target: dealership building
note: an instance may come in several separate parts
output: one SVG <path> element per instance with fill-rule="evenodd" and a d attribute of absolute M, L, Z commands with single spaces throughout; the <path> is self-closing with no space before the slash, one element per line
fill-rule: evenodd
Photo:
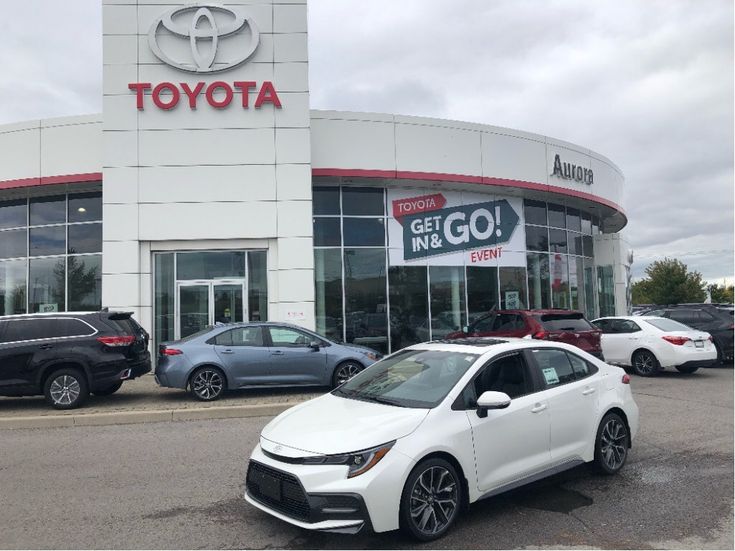
<path fill-rule="evenodd" d="M 290 321 L 337 339 L 364 344 L 385 352 L 447 334 L 492 309 L 539 308 L 579 309 L 589 317 L 627 313 L 631 255 L 620 233 L 628 221 L 621 205 L 625 178 L 613 162 L 589 149 L 542 135 L 481 124 L 388 114 L 310 110 L 305 0 L 228 0 L 226 6 L 203 3 L 193 5 L 165 0 L 103 0 L 103 113 L 0 125 L 0 315 L 109 308 L 132 311 L 158 342 L 183 337 L 211 323 L 250 320 Z"/>

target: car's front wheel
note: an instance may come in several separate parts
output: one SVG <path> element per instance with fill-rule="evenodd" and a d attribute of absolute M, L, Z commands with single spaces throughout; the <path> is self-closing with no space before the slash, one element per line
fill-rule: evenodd
<path fill-rule="evenodd" d="M 441 537 L 447 533 L 458 517 L 463 499 L 463 489 L 458 473 L 450 463 L 440 458 L 430 458 L 419 463 L 409 475 L 402 494 L 400 510 L 400 524 L 403 531 L 414 538 L 423 541 L 430 541 Z"/>
<path fill-rule="evenodd" d="M 630 440 L 630 436 L 626 425 L 622 418 L 616 413 L 608 413 L 602 420 L 597 432 L 595 447 L 595 463 L 598 469 L 606 474 L 615 474 L 622 468 L 626 461 Z"/>
<path fill-rule="evenodd" d="M 44 394 L 47 401 L 51 406 L 57 409 L 72 409 L 81 406 L 87 398 L 89 394 L 87 383 L 84 375 L 80 370 L 72 368 L 65 368 L 54 372 L 47 379 L 44 386 Z"/>
<path fill-rule="evenodd" d="M 632 357 L 632 366 L 635 373 L 640 376 L 647 377 L 657 375 L 660 369 L 660 365 L 655 355 L 651 352 L 647 350 L 637 350 Z"/>
<path fill-rule="evenodd" d="M 225 388 L 225 378 L 223 373 L 219 368 L 204 366 L 195 370 L 190 379 L 190 390 L 192 395 L 197 399 L 203 401 L 213 401 L 218 399 L 223 395 Z"/>
<path fill-rule="evenodd" d="M 345 383 L 365 368 L 362 365 L 354 361 L 347 361 L 338 365 L 333 373 L 332 382 L 332 386 L 335 388 Z"/>

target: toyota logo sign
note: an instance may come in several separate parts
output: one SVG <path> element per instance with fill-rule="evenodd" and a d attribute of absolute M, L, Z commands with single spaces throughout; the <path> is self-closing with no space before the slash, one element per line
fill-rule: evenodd
<path fill-rule="evenodd" d="M 214 73 L 228 70 L 245 62 L 255 51 L 259 43 L 259 31 L 253 20 L 237 13 L 226 7 L 214 4 L 194 4 L 175 8 L 165 13 L 155 20 L 151 26 L 148 35 L 149 45 L 154 54 L 163 62 L 180 70 L 196 73 Z M 233 59 L 218 59 L 218 48 L 221 42 L 239 40 L 244 43 L 238 48 L 238 55 Z M 171 41 L 163 37 L 170 36 L 189 42 L 190 52 L 188 52 L 189 59 L 178 60 L 171 57 L 176 49 L 181 56 L 182 49 L 173 46 Z M 242 34 L 247 28 L 251 32 Z M 168 55 L 163 49 L 169 50 Z"/>

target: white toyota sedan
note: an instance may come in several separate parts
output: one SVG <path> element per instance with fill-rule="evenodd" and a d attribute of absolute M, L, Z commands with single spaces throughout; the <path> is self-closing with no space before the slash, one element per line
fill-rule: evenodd
<path fill-rule="evenodd" d="M 591 322 L 602 331 L 601 344 L 605 359 L 608 363 L 632 367 L 635 373 L 641 376 L 654 376 L 663 368 L 674 368 L 683 373 L 694 373 L 697 369 L 715 364 L 717 360 L 717 350 L 710 334 L 690 327 L 671 319 L 643 315 L 645 316 L 625 316 L 600 318 Z"/>
<path fill-rule="evenodd" d="M 628 374 L 570 345 L 518 339 L 470 339 L 420 344 L 403 349 L 369 367 L 332 392 L 289 409 L 272 420 L 263 430 L 248 465 L 245 499 L 259 509 L 301 528 L 354 534 L 365 526 L 381 533 L 400 528 L 417 539 L 427 541 L 445 535 L 466 505 L 587 462 L 594 462 L 603 473 L 614 474 L 622 468 L 638 428 L 638 410 L 631 393 Z"/>

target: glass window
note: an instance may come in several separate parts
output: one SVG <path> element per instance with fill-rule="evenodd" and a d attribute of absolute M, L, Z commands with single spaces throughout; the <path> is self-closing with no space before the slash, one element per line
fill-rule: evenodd
<path fill-rule="evenodd" d="M 690 327 L 679 322 L 670 319 L 662 318 L 648 318 L 643 321 L 661 330 L 666 332 L 675 331 L 689 331 L 692 329 Z"/>
<path fill-rule="evenodd" d="M 29 312 L 58 312 L 66 310 L 65 296 L 66 264 L 65 258 L 30 259 L 28 288 L 29 298 Z"/>
<path fill-rule="evenodd" d="M 528 279 L 528 283 L 530 298 L 530 307 L 534 309 L 549 308 L 550 302 L 550 279 L 549 256 L 545 254 L 541 254 L 527 253 Z"/>
<path fill-rule="evenodd" d="M 341 247 L 341 226 L 339 218 L 313 218 L 314 230 L 314 247 L 333 246 Z"/>
<path fill-rule="evenodd" d="M 30 199 L 30 225 L 43 225 L 61 223 L 66 222 L 66 196 L 60 196 L 37 198 Z"/>
<path fill-rule="evenodd" d="M 594 257 L 593 244 L 593 240 L 592 236 L 586 235 L 582 237 L 582 248 L 584 256 L 590 257 Z"/>
<path fill-rule="evenodd" d="M 154 255 L 154 300 L 155 312 L 154 327 L 157 349 L 158 343 L 167 341 L 174 340 L 174 323 L 175 319 L 174 304 L 174 287 L 175 283 L 174 268 L 174 253 L 160 253 Z"/>
<path fill-rule="evenodd" d="M 67 273 L 69 298 L 68 311 L 96 311 L 101 309 L 102 255 L 86 255 L 84 256 L 69 256 L 67 263 Z"/>
<path fill-rule="evenodd" d="M 581 225 L 582 233 L 588 234 L 592 234 L 592 227 L 591 214 L 583 212 L 581 214 Z"/>
<path fill-rule="evenodd" d="M 580 211 L 576 209 L 567 208 L 566 219 L 566 225 L 567 229 L 580 232 L 582 231 L 581 224 Z"/>
<path fill-rule="evenodd" d="M 215 344 L 223 346 L 239 346 L 264 347 L 263 332 L 261 327 L 240 327 L 220 334 L 215 337 Z"/>
<path fill-rule="evenodd" d="M 592 234 L 595 235 L 599 233 L 600 233 L 600 221 L 598 217 L 596 216 L 592 216 Z"/>
<path fill-rule="evenodd" d="M 344 246 L 385 246 L 385 230 L 384 219 L 380 218 L 349 218 L 345 217 L 343 220 L 344 236 Z"/>
<path fill-rule="evenodd" d="M 522 330 L 526 330 L 526 325 L 521 315 L 510 313 L 498 313 L 495 317 L 493 322 L 492 331 L 497 332 L 505 332 Z"/>
<path fill-rule="evenodd" d="M 230 277 L 241 278 L 245 277 L 245 251 L 220 251 L 218 252 L 195 252 L 177 253 L 177 280 L 213 279 Z"/>
<path fill-rule="evenodd" d="M 343 337 L 343 327 L 342 310 L 343 306 L 342 285 L 342 255 L 340 249 L 314 249 L 315 273 L 315 301 L 316 331 L 332 340 L 341 341 Z"/>
<path fill-rule="evenodd" d="M 0 262 L 0 315 L 22 314 L 26 313 L 26 274 L 27 260 L 20 260 L 4 261 Z"/>
<path fill-rule="evenodd" d="M 568 232 L 568 242 L 569 254 L 578 255 L 583 255 L 583 248 L 582 241 L 583 237 L 581 233 Z"/>
<path fill-rule="evenodd" d="M 515 267 L 501 267 L 499 270 L 500 292 L 500 309 L 525 309 L 528 302 L 526 282 L 526 269 Z"/>
<path fill-rule="evenodd" d="M 613 320 L 613 326 L 616 333 L 624 333 L 626 334 L 631 333 L 635 333 L 641 331 L 640 326 L 634 322 L 630 320 L 619 319 L 617 320 Z"/>
<path fill-rule="evenodd" d="M 532 349 L 531 351 L 541 373 L 543 379 L 548 387 L 553 387 L 575 381 L 575 375 L 571 364 L 565 351 L 554 349 Z"/>
<path fill-rule="evenodd" d="M 596 313 L 597 311 L 595 297 L 595 282 L 596 282 L 594 265 L 592 259 L 585 259 L 583 262 L 583 269 L 584 273 L 583 277 L 584 285 L 585 307 L 584 311 L 587 317 L 591 319 L 598 317 Z"/>
<path fill-rule="evenodd" d="M 268 317 L 267 267 L 267 251 L 248 251 L 248 312 L 250 321 L 266 321 Z"/>
<path fill-rule="evenodd" d="M 491 310 L 498 309 L 499 305 L 498 288 L 498 268 L 494 267 L 482 267 L 468 266 L 466 270 L 468 307 L 469 311 L 468 322 L 471 323 Z"/>
<path fill-rule="evenodd" d="M 567 352 L 568 359 L 572 365 L 576 380 L 584 378 L 597 372 L 598 368 L 585 360 L 574 354 Z"/>
<path fill-rule="evenodd" d="M 549 250 L 548 228 L 544 227 L 526 226 L 526 248 L 530 251 L 543 251 L 545 252 Z"/>
<path fill-rule="evenodd" d="M 474 383 L 476 397 L 480 396 L 487 391 L 491 391 L 502 392 L 506 394 L 512 399 L 528 394 L 532 391 L 532 386 L 526 377 L 525 363 L 520 354 L 513 354 L 494 361 L 489 365 L 483 369 L 479 376 L 475 378 Z"/>
<path fill-rule="evenodd" d="M 551 271 L 552 307 L 555 308 L 566 309 L 570 309 L 569 286 L 569 277 L 567 259 L 567 255 L 557 254 L 550 255 Z"/>
<path fill-rule="evenodd" d="M 429 267 L 432 338 L 433 340 L 442 339 L 452 332 L 459 331 L 466 324 L 465 311 L 464 270 L 459 266 L 433 266 Z"/>
<path fill-rule="evenodd" d="M 317 339 L 306 333 L 292 328 L 269 326 L 268 330 L 270 334 L 272 346 L 275 347 L 308 347 L 312 341 Z"/>
<path fill-rule="evenodd" d="M 384 194 L 383 189 L 369 188 L 342 187 L 342 215 L 384 215 Z"/>
<path fill-rule="evenodd" d="M 571 312 L 567 313 L 542 314 L 533 316 L 540 322 L 546 331 L 576 331 L 580 332 L 593 330 L 594 328 L 580 313 Z"/>
<path fill-rule="evenodd" d="M 89 224 L 70 225 L 68 228 L 68 254 L 83 253 L 90 253 L 101 252 L 102 248 L 102 223 L 93 223 Z"/>
<path fill-rule="evenodd" d="M 8 323 L 5 334 L 3 338 L 4 342 L 12 342 L 53 338 L 60 336 L 59 331 L 61 328 L 56 319 L 52 318 L 38 318 L 34 319 L 28 319 L 12 320 Z"/>
<path fill-rule="evenodd" d="M 415 343 L 428 341 L 430 337 L 428 314 L 427 268 L 423 266 L 394 266 L 389 269 L 390 320 L 391 328 L 392 350 L 398 350 Z"/>
<path fill-rule="evenodd" d="M 27 200 L 23 199 L 21 200 L 8 201 L 0 202 L 0 228 L 22 227 L 27 225 Z"/>
<path fill-rule="evenodd" d="M 20 229 L 18 230 L 11 230 L 0 232 L 0 258 L 10 258 L 27 257 L 27 229 Z"/>
<path fill-rule="evenodd" d="M 340 194 L 339 187 L 313 187 L 313 215 L 340 215 Z"/>
<path fill-rule="evenodd" d="M 386 283 L 386 250 L 382 248 L 370 249 L 344 249 L 345 295 L 345 308 L 346 312 L 345 327 L 346 341 L 367 346 L 383 353 L 388 352 L 388 329 Z"/>
<path fill-rule="evenodd" d="M 564 230 L 551 228 L 549 231 L 549 237 L 550 251 L 558 253 L 567 253 L 567 232 Z"/>
<path fill-rule="evenodd" d="M 29 244 L 30 256 L 41 256 L 63 254 L 66 252 L 66 226 L 49 226 L 51 227 L 33 228 L 30 229 L 30 235 Z"/>
<path fill-rule="evenodd" d="M 88 193 L 86 194 L 77 194 L 69 196 L 68 205 L 68 222 L 82 222 L 102 220 L 102 193 Z"/>
<path fill-rule="evenodd" d="M 59 319 L 55 319 L 54 334 L 59 337 L 82 336 L 91 336 L 96 330 L 80 320 L 68 318 L 61 318 Z"/>
<path fill-rule="evenodd" d="M 476 320 L 469 328 L 469 333 L 472 334 L 476 333 L 482 335 L 482 333 L 488 333 L 492 331 L 495 314 L 489 314 Z"/>
<path fill-rule="evenodd" d="M 528 224 L 547 226 L 546 202 L 536 201 L 526 199 L 524 202 L 524 207 L 525 223 Z"/>
<path fill-rule="evenodd" d="M 575 310 L 586 311 L 584 287 L 583 282 L 583 262 L 582 258 L 576 257 L 569 257 L 569 281 L 571 297 L 571 308 Z"/>
<path fill-rule="evenodd" d="M 548 212 L 549 226 L 561 228 L 566 228 L 566 221 L 565 210 L 564 206 L 549 203 L 548 206 Z"/>
<path fill-rule="evenodd" d="M 597 266 L 598 284 L 598 288 L 600 315 L 602 317 L 615 315 L 614 285 L 613 276 L 613 266 Z"/>

